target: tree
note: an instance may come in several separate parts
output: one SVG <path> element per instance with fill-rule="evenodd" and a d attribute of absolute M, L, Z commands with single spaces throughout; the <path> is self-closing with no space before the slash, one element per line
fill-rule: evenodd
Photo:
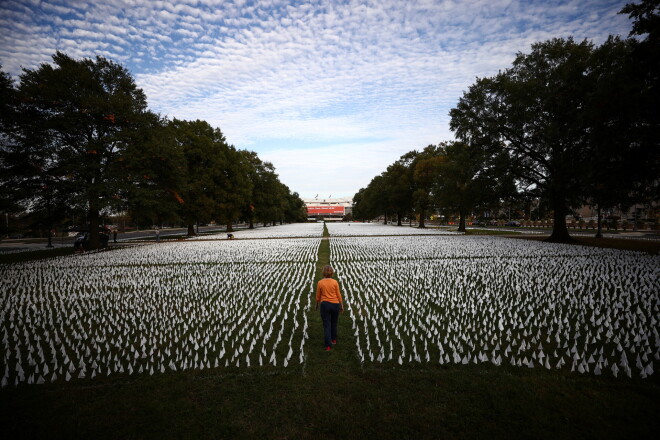
<path fill-rule="evenodd" d="M 0 65 L 0 208 L 6 215 L 10 212 L 14 212 L 20 209 L 16 202 L 18 198 L 16 192 L 20 191 L 20 187 L 15 186 L 15 180 L 14 175 L 17 170 L 13 169 L 18 162 L 14 156 L 18 150 L 16 147 L 17 140 L 15 134 L 16 112 L 16 92 L 13 81 L 8 73 L 2 71 Z"/>
<path fill-rule="evenodd" d="M 141 219 L 150 225 L 164 222 L 177 223 L 181 220 L 180 214 L 184 200 L 179 193 L 185 185 L 187 177 L 187 165 L 184 151 L 177 142 L 176 130 L 171 122 L 166 119 L 150 113 L 146 118 L 145 126 L 128 147 L 121 161 L 124 178 L 129 184 L 119 195 L 121 205 L 118 209 L 125 210 L 131 213 L 135 220 Z"/>
<path fill-rule="evenodd" d="M 450 127 L 463 142 L 487 146 L 489 151 L 505 150 L 515 167 L 518 180 L 525 188 L 549 198 L 554 214 L 553 230 L 549 240 L 559 242 L 570 240 L 565 219 L 571 207 L 583 202 L 582 187 L 585 177 L 583 171 L 589 159 L 588 134 L 585 124 L 587 95 L 593 88 L 589 72 L 593 45 L 585 41 L 577 44 L 571 38 L 550 40 L 532 45 L 531 54 L 518 54 L 511 68 L 491 78 L 478 79 L 461 98 L 456 108 L 452 109 Z"/>
<path fill-rule="evenodd" d="M 265 224 L 277 217 L 277 207 L 281 202 L 280 198 L 281 192 L 278 186 L 279 181 L 273 165 L 269 162 L 263 162 L 255 152 L 247 151 L 241 152 L 249 165 L 248 173 L 252 184 L 252 189 L 251 194 L 247 197 L 247 201 L 244 211 L 249 221 L 251 230 L 254 226 L 253 224 L 255 220 Z"/>
<path fill-rule="evenodd" d="M 484 149 L 461 142 L 446 142 L 439 145 L 443 153 L 439 159 L 438 170 L 432 193 L 434 200 L 438 205 L 454 209 L 459 212 L 459 226 L 458 231 L 465 232 L 467 214 L 478 206 L 487 206 L 497 199 L 515 192 L 511 174 L 508 169 L 509 165 L 504 154 L 488 155 Z"/>
<path fill-rule="evenodd" d="M 146 98 L 125 68 L 104 58 L 75 60 L 58 51 L 53 57 L 53 65 L 43 64 L 34 70 L 25 69 L 20 76 L 17 131 L 18 139 L 11 158 L 17 171 L 15 184 L 30 187 L 34 199 L 48 199 L 55 193 L 72 200 L 81 198 L 85 201 L 90 231 L 90 246 L 95 249 L 99 244 L 99 214 L 102 209 L 111 204 L 115 196 L 126 183 L 122 176 L 120 159 L 135 134 L 140 129 L 146 109 Z"/>
<path fill-rule="evenodd" d="M 658 102 L 660 102 L 660 0 L 643 0 L 636 4 L 627 4 L 619 13 L 628 14 L 633 21 L 630 35 L 639 38 L 628 40 L 632 52 L 629 61 L 633 67 L 634 76 L 632 80 L 638 87 L 634 95 L 635 105 L 631 107 L 621 108 L 621 112 L 630 112 L 632 125 L 629 141 L 630 147 L 636 150 L 633 156 L 638 158 L 637 164 L 639 168 L 635 174 L 637 200 L 645 203 L 656 202 L 660 199 L 660 154 L 660 112 L 658 112 Z"/>
<path fill-rule="evenodd" d="M 633 26 L 630 34 L 640 36 L 647 35 L 645 43 L 656 45 L 660 44 L 660 0 L 643 0 L 639 3 L 629 3 L 625 5 L 620 12 L 622 14 L 628 14 L 633 21 Z M 659 63 L 657 58 L 647 60 L 657 64 Z"/>
<path fill-rule="evenodd" d="M 384 190 L 384 179 L 382 173 L 372 179 L 366 188 L 360 189 L 354 197 L 354 215 L 359 218 L 370 220 L 384 214 L 385 218 L 385 224 L 387 221 L 387 206 L 383 196 Z"/>
<path fill-rule="evenodd" d="M 215 169 L 216 174 L 214 179 L 215 191 L 215 199 L 217 210 L 214 217 L 220 222 L 225 224 L 227 232 L 233 232 L 233 228 L 232 223 L 240 218 L 242 212 L 244 207 L 249 200 L 253 185 L 249 177 L 250 165 L 245 159 L 244 155 L 231 144 L 226 147 L 226 156 L 227 160 L 224 169 Z"/>
<path fill-rule="evenodd" d="M 596 207 L 598 219 L 597 237 L 602 237 L 602 210 L 617 207 L 624 210 L 637 201 L 642 201 L 650 175 L 648 173 L 652 168 L 653 157 L 643 143 L 637 142 L 639 117 L 638 106 L 640 95 L 640 82 L 636 80 L 635 65 L 632 55 L 632 40 L 622 40 L 617 37 L 610 37 L 607 42 L 594 50 L 589 76 L 593 79 L 594 87 L 586 101 L 585 124 L 588 128 L 588 148 L 592 152 L 588 164 L 583 171 L 588 177 L 583 188 L 590 204 Z"/>
<path fill-rule="evenodd" d="M 420 151 L 414 150 L 402 156 L 398 162 L 407 168 L 411 174 L 410 181 L 411 182 L 412 204 L 414 210 L 419 217 L 419 228 L 425 228 L 425 219 L 432 203 L 431 191 L 435 181 L 438 168 L 442 160 L 442 152 L 438 146 L 430 145 Z"/>
<path fill-rule="evenodd" d="M 390 165 L 382 175 L 383 179 L 383 185 L 381 197 L 384 198 L 387 211 L 396 213 L 397 217 L 397 226 L 402 226 L 402 217 L 412 211 L 412 196 L 411 173 L 404 165 L 399 162 L 395 162 L 394 164 Z"/>
<path fill-rule="evenodd" d="M 284 217 L 286 222 L 291 223 L 298 222 L 302 222 L 306 221 L 307 217 L 306 205 L 297 192 L 293 192 L 293 193 L 289 191 L 286 198 L 286 208 Z"/>
<path fill-rule="evenodd" d="M 174 139 L 184 158 L 183 182 L 177 191 L 181 200 L 180 207 L 180 214 L 188 228 L 188 235 L 195 235 L 195 225 L 199 220 L 210 221 L 218 211 L 217 201 L 222 200 L 224 188 L 219 187 L 221 176 L 226 169 L 229 161 L 229 148 L 221 131 L 210 126 L 207 122 L 199 120 L 193 121 L 178 120 L 176 118 L 169 123 Z"/>
<path fill-rule="evenodd" d="M 366 204 L 364 196 L 365 196 L 366 188 L 360 188 L 357 193 L 353 197 L 353 211 L 352 209 L 353 218 L 364 220 L 372 218 L 367 215 Z"/>

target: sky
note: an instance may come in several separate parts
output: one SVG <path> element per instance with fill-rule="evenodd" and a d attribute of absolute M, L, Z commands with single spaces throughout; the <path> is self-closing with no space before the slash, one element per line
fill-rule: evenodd
<path fill-rule="evenodd" d="M 56 49 L 76 58 L 102 56 L 126 66 L 147 96 L 150 109 L 168 117 L 188 120 L 201 119 L 222 130 L 228 142 L 241 149 L 251 150 L 274 165 L 281 181 L 303 197 L 350 197 L 404 153 L 454 138 L 449 128 L 449 111 L 477 77 L 491 76 L 510 66 L 517 52 L 529 53 L 532 43 L 562 36 L 601 44 L 609 34 L 627 36 L 631 25 L 627 16 L 617 14 L 627 0 L 319 0 L 297 1 L 271 0 L 125 0 L 89 1 L 65 0 L 33 1 L 0 0 L 0 65 L 17 79 L 22 68 L 32 69 L 49 62 Z"/>

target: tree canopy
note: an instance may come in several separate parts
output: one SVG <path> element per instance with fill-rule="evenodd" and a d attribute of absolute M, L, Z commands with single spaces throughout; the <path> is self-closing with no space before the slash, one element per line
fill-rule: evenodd
<path fill-rule="evenodd" d="M 621 10 L 634 20 L 632 33 L 637 39 L 611 37 L 599 47 L 588 41 L 556 38 L 533 44 L 529 53 L 518 53 L 511 66 L 490 77 L 478 78 L 464 93 L 450 113 L 450 127 L 459 141 L 445 142 L 407 153 L 355 195 L 355 217 L 371 218 L 390 213 L 408 213 L 418 215 L 421 228 L 428 212 L 440 210 L 459 213 L 459 229 L 464 230 L 466 214 L 476 209 L 488 209 L 506 200 L 522 200 L 534 198 L 548 204 L 553 216 L 552 241 L 570 241 L 566 218 L 576 208 L 588 204 L 597 207 L 600 227 L 600 213 L 603 208 L 625 208 L 636 203 L 658 203 L 660 114 L 657 110 L 660 87 L 658 12 L 660 8 L 658 0 L 646 0 L 638 4 L 629 4 Z"/>
<path fill-rule="evenodd" d="M 103 57 L 76 59 L 57 51 L 51 64 L 43 64 L 35 69 L 24 69 L 16 86 L 6 72 L 0 72 L 0 91 L 2 102 L 0 158 L 3 208 L 37 212 L 47 210 L 49 219 L 75 207 L 85 210 L 93 248 L 99 246 L 99 218 L 105 213 L 129 212 L 149 220 L 184 221 L 192 235 L 195 222 L 215 220 L 226 225 L 231 232 L 232 223 L 242 218 L 252 219 L 252 211 L 263 221 L 301 220 L 302 200 L 280 182 L 271 164 L 263 164 L 254 153 L 246 153 L 229 144 L 220 130 L 203 121 L 168 120 L 148 110 L 145 95 L 124 67 Z"/>

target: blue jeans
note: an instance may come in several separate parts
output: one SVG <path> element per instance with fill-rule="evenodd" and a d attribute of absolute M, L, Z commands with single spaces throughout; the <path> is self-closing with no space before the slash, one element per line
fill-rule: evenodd
<path fill-rule="evenodd" d="M 324 334 L 324 342 L 326 347 L 332 347 L 332 340 L 337 340 L 337 326 L 340 308 L 340 304 L 336 303 L 332 303 L 324 301 L 320 305 L 320 314 L 323 322 Z"/>

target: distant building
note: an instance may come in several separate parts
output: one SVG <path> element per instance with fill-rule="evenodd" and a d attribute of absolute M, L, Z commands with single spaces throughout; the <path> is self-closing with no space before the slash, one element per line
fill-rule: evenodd
<path fill-rule="evenodd" d="M 302 199 L 306 206 L 308 215 L 308 220 L 317 220 L 340 221 L 347 215 L 352 213 L 353 203 L 352 197 L 345 197 L 343 198 L 328 198 L 324 199 L 318 198 L 302 198 Z"/>

